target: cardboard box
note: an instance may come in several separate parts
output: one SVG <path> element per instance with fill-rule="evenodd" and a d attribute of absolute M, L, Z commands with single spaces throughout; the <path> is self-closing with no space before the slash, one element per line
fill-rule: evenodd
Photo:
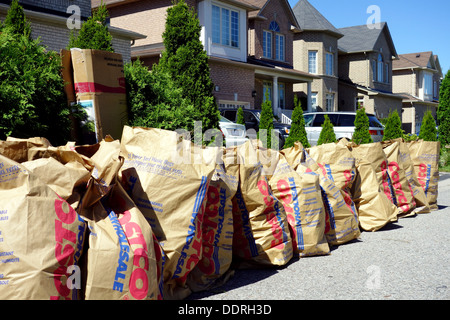
<path fill-rule="evenodd" d="M 73 80 L 77 103 L 83 106 L 88 114 L 89 118 L 95 125 L 95 134 L 97 142 L 109 135 L 116 139 L 120 139 L 122 135 L 123 126 L 127 124 L 127 114 L 126 93 L 124 72 L 122 54 L 98 50 L 72 48 L 70 51 L 73 70 Z"/>

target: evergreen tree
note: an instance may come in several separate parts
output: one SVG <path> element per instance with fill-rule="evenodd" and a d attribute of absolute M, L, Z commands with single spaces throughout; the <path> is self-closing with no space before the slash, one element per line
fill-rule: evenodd
<path fill-rule="evenodd" d="M 101 6 L 93 12 L 93 14 L 85 23 L 84 22 L 76 37 L 73 29 L 71 32 L 69 42 L 67 48 L 93 49 L 114 52 L 112 45 L 112 36 L 109 31 L 106 21 L 109 16 L 108 10 L 102 1 Z"/>
<path fill-rule="evenodd" d="M 439 133 L 438 138 L 441 143 L 441 148 L 444 148 L 445 146 L 450 144 L 450 69 L 449 69 L 441 84 L 439 98 L 439 104 L 437 114 L 438 123 L 439 127 L 438 128 Z"/>
<path fill-rule="evenodd" d="M 303 111 L 302 107 L 301 102 L 295 94 L 294 99 L 294 110 L 292 116 L 292 120 L 291 127 L 288 138 L 287 138 L 285 143 L 284 148 L 288 148 L 294 146 L 295 142 L 299 141 L 305 148 L 309 148 L 310 145 L 307 139 L 307 134 L 305 128 L 305 121 L 303 115 Z"/>
<path fill-rule="evenodd" d="M 437 141 L 437 136 L 436 123 L 432 115 L 431 111 L 428 110 L 423 117 L 419 135 L 419 139 L 422 139 L 426 141 Z"/>
<path fill-rule="evenodd" d="M 242 107 L 239 107 L 237 111 L 237 118 L 236 123 L 239 124 L 245 125 L 244 113 Z"/>
<path fill-rule="evenodd" d="M 208 58 L 200 39 L 201 26 L 194 10 L 189 8 L 184 0 L 179 0 L 176 4 L 167 10 L 167 17 L 164 31 L 162 36 L 165 49 L 156 68 L 163 72 L 167 72 L 177 86 L 181 88 L 183 96 L 189 100 L 194 107 L 195 111 L 193 118 L 197 121 L 202 121 L 202 133 L 209 129 L 217 129 L 219 125 L 220 114 L 213 93 L 213 83 L 210 77 L 210 71 L 208 63 Z"/>
<path fill-rule="evenodd" d="M 261 106 L 261 115 L 258 134 L 258 138 L 262 141 L 264 147 L 269 148 L 273 147 L 272 144 L 272 135 L 274 127 L 273 121 L 274 121 L 272 108 L 272 104 L 267 91 L 266 90 L 265 99 Z"/>
<path fill-rule="evenodd" d="M 322 128 L 317 144 L 318 145 L 335 142 L 337 141 L 336 136 L 334 131 L 334 127 L 329 118 L 325 113 L 325 120 L 323 124 L 322 123 Z"/>
<path fill-rule="evenodd" d="M 11 4 L 4 22 L 2 27 L 0 29 L 4 28 L 9 29 L 9 33 L 20 35 L 23 35 L 31 39 L 31 29 L 30 24 L 27 20 L 24 13 L 23 9 L 21 5 L 19 5 L 18 0 L 13 0 Z"/>
<path fill-rule="evenodd" d="M 65 144 L 70 137 L 70 112 L 64 92 L 64 84 L 61 74 L 61 59 L 58 53 L 51 51 L 47 51 L 46 47 L 41 45 L 39 40 L 33 40 L 30 36 L 29 24 L 23 17 L 19 12 L 24 10 L 14 1 L 7 15 L 7 20 L 0 34 L 0 139 L 4 140 L 9 136 L 20 138 L 26 138 L 39 136 L 47 138 L 54 145 Z M 13 25 L 16 22 L 18 26 Z"/>
<path fill-rule="evenodd" d="M 385 141 L 403 137 L 402 123 L 399 115 L 396 109 L 392 112 L 390 112 L 388 117 L 386 120 L 385 124 L 385 128 L 383 137 L 383 141 Z"/>
<path fill-rule="evenodd" d="M 167 73 L 155 70 L 151 71 L 138 59 L 135 61 L 126 63 L 124 69 L 126 84 L 128 115 L 128 119 L 129 125 L 153 128 L 159 128 L 168 130 L 185 129 L 193 136 L 194 132 L 194 120 L 193 115 L 195 110 L 188 100 L 189 99 L 183 97 L 181 88 L 176 87 L 174 82 Z"/>
<path fill-rule="evenodd" d="M 365 111 L 365 108 L 361 107 L 358 103 L 358 109 L 356 113 L 354 124 L 355 125 L 355 129 L 352 140 L 354 142 L 357 144 L 366 144 L 374 142 L 369 132 L 369 119 Z"/>

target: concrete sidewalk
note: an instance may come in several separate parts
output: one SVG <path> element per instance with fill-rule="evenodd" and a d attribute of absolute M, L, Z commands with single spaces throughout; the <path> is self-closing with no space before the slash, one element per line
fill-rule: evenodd
<path fill-rule="evenodd" d="M 322 256 L 294 259 L 285 267 L 278 269 L 252 270 L 237 270 L 233 278 L 219 289 L 193 294 L 187 299 L 222 300 L 275 300 L 340 299 L 361 300 L 365 299 L 388 300 L 431 300 L 450 299 L 450 173 L 441 173 L 439 184 L 438 204 L 440 210 L 434 212 L 401 219 L 376 232 L 362 232 L 360 239 L 334 248 L 329 256 Z"/>

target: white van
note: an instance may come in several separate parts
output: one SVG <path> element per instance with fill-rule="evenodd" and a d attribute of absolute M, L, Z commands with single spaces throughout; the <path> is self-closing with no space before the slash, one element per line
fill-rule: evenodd
<path fill-rule="evenodd" d="M 354 122 L 355 120 L 356 112 L 346 112 L 322 112 L 304 113 L 305 125 L 308 140 L 311 146 L 317 145 L 317 142 L 319 138 L 325 118 L 325 113 L 329 117 L 332 124 L 333 124 L 335 133 L 338 140 L 344 137 L 351 141 L 355 128 Z M 384 127 L 374 114 L 367 114 L 369 121 L 369 132 L 374 142 L 382 141 L 384 131 Z"/>

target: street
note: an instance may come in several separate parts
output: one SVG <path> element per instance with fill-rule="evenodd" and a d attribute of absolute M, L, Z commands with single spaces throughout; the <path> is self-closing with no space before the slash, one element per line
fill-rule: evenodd
<path fill-rule="evenodd" d="M 358 240 L 333 248 L 330 255 L 295 259 L 291 260 L 289 264 L 279 269 L 247 270 L 236 270 L 235 275 L 225 285 L 209 291 L 192 294 L 187 300 L 322 300 L 340 299 L 351 300 L 445 300 L 450 298 L 450 173 L 440 173 L 438 201 L 439 210 L 433 212 L 400 219 L 397 223 L 392 223 L 377 232 L 363 232 Z"/>

